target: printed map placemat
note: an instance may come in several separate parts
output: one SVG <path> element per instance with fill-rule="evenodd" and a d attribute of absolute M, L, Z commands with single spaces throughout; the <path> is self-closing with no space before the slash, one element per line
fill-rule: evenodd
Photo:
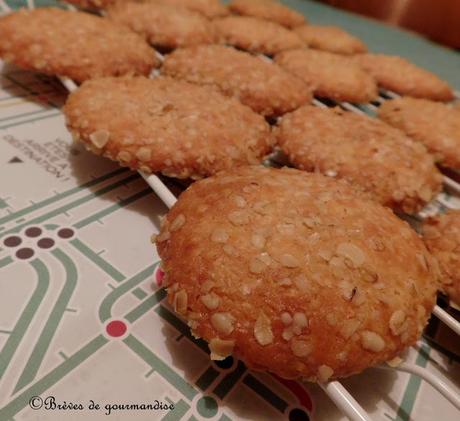
<path fill-rule="evenodd" d="M 269 374 L 250 372 L 242 363 L 231 358 L 219 363 L 209 361 L 207 345 L 192 338 L 186 324 L 175 316 L 166 302 L 156 253 L 149 236 L 157 231 L 166 208 L 138 175 L 73 145 L 60 110 L 67 93 L 56 80 L 9 66 L 2 66 L 0 80 L 0 421 L 39 420 L 217 420 L 336 420 L 345 419 L 317 385 L 282 380 Z M 459 415 L 453 406 L 416 376 L 371 368 L 364 373 L 343 381 L 344 385 L 376 420 L 457 420 Z M 435 372 L 458 390 L 460 364 L 455 354 L 444 353 L 422 340 L 407 355 L 407 360 Z M 50 1 L 0 0 L 1 10 L 56 4 Z"/>

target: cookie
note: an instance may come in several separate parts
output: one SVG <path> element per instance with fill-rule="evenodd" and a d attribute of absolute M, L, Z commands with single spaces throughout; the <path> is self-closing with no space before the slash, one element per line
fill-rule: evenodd
<path fill-rule="evenodd" d="M 219 42 L 223 44 L 231 45 L 237 48 L 254 53 L 261 53 L 271 56 L 282 51 L 302 47 L 304 44 L 300 38 L 293 32 L 275 23 L 251 17 L 239 16 L 228 16 L 228 17 L 217 19 L 213 21 Z"/>
<path fill-rule="evenodd" d="M 295 49 L 297 50 L 285 51 L 275 56 L 275 62 L 287 70 L 300 77 L 310 84 L 314 87 L 314 91 L 317 96 L 324 97 L 339 101 L 348 101 L 356 103 L 366 103 L 376 98 L 378 94 L 376 84 L 373 78 L 363 71 L 359 66 L 342 56 L 322 51 L 306 49 Z"/>
<path fill-rule="evenodd" d="M 94 77 L 129 75 L 147 75 L 160 64 L 154 52 L 144 40 L 136 34 L 106 19 L 81 12 L 66 11 L 55 8 L 40 8 L 32 10 L 21 10 L 0 18 L 0 57 L 23 68 L 33 70 L 52 75 L 67 76 L 78 83 Z"/>
<path fill-rule="evenodd" d="M 305 24 L 305 17 L 300 13 L 276 1 L 270 0 L 232 0 L 228 6 L 231 11 L 239 15 L 250 16 L 275 22 L 288 28 L 292 28 L 301 25 Z"/>
<path fill-rule="evenodd" d="M 418 99 L 405 97 L 383 102 L 385 103 L 379 108 L 379 118 L 391 125 L 404 131 L 407 135 L 415 140 L 423 143 L 434 156 L 437 162 L 447 167 L 456 168 L 460 168 L 460 112 L 456 109 L 450 106 L 444 104 L 422 99 Z"/>
<path fill-rule="evenodd" d="M 164 50 L 170 50 L 178 47 L 213 43 L 215 39 L 213 28 L 210 22 L 204 17 L 199 14 L 183 8 L 179 8 L 168 4 L 153 2 L 120 2 L 111 7 L 107 11 L 108 18 L 119 24 L 129 28 L 143 36 L 148 42 L 157 47 Z"/>
<path fill-rule="evenodd" d="M 140 2 L 149 3 L 147 2 L 168 4 L 175 7 L 185 8 L 198 13 L 210 19 L 217 17 L 229 15 L 229 10 L 218 0 L 128 0 L 134 2 Z M 68 2 L 83 8 L 90 9 L 105 9 L 109 6 L 115 4 L 118 0 L 65 0 Z"/>
<path fill-rule="evenodd" d="M 179 7 L 183 7 L 192 11 L 200 14 L 210 19 L 218 17 L 225 16 L 229 14 L 229 10 L 218 0 L 149 0 L 151 1 L 160 2 L 174 6 Z"/>
<path fill-rule="evenodd" d="M 441 101 L 449 101 L 454 98 L 452 88 L 445 82 L 432 73 L 413 64 L 401 57 L 378 54 L 363 54 L 354 57 L 355 62 L 374 77 L 379 85 L 384 88 L 402 95 Z"/>
<path fill-rule="evenodd" d="M 309 47 L 315 49 L 327 51 L 338 54 L 351 55 L 359 53 L 363 53 L 367 51 L 367 47 L 361 40 L 338 27 L 332 26 L 308 25 L 303 25 L 293 29 L 305 43 Z"/>
<path fill-rule="evenodd" d="M 87 148 L 97 154 L 101 154 L 133 169 L 139 169 L 147 173 L 158 172 L 168 176 L 180 178 L 198 178 L 210 175 L 218 171 L 240 165 L 258 164 L 272 148 L 270 128 L 265 119 L 235 99 L 224 96 L 214 89 L 168 78 L 150 79 L 139 77 L 135 78 L 104 78 L 86 82 L 75 92 L 70 95 L 64 107 L 67 125 L 75 140 L 83 142 Z"/>
<path fill-rule="evenodd" d="M 284 378 L 299 378 L 321 382 L 350 375 L 395 357 L 419 338 L 434 304 L 436 287 L 432 258 L 416 233 L 388 209 L 357 195 L 348 185 L 321 175 L 290 169 L 248 167 L 232 170 L 192 184 L 180 197 L 165 219 L 156 243 L 164 271 L 169 301 L 177 312 L 188 321 L 194 335 L 208 341 L 212 359 L 219 360 L 232 354 L 242 359 L 250 369 L 268 370 Z"/>
<path fill-rule="evenodd" d="M 428 249 L 439 262 L 441 288 L 450 298 L 454 302 L 460 306 L 460 211 L 451 211 L 446 214 L 430 218 L 424 222 L 422 229 L 423 239 Z"/>
<path fill-rule="evenodd" d="M 220 89 L 224 94 L 235 97 L 255 111 L 266 116 L 278 116 L 295 109 L 302 105 L 311 101 L 312 95 L 309 86 L 299 78 L 287 72 L 276 64 L 242 51 L 238 51 L 231 47 L 212 45 L 210 46 L 200 46 L 177 50 L 167 56 L 161 69 L 162 74 L 202 85 L 212 85 Z"/>
<path fill-rule="evenodd" d="M 277 131 L 277 142 L 296 168 L 328 175 L 333 177 L 342 178 L 366 192 L 376 201 L 397 211 L 413 214 L 418 211 L 442 189 L 442 177 L 435 165 L 432 157 L 423 146 L 407 137 L 400 131 L 374 118 L 344 111 L 338 108 L 321 108 L 310 106 L 305 106 L 292 113 L 285 115 L 279 124 Z"/>

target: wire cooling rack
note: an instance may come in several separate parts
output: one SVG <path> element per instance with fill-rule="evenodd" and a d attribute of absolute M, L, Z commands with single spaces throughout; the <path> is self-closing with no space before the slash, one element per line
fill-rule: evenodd
<path fill-rule="evenodd" d="M 371 421 L 370 416 L 344 387 L 339 381 L 332 381 L 327 383 L 319 383 L 319 385 L 344 414 L 354 421 Z M 404 362 L 395 367 L 385 366 L 379 366 L 380 369 L 395 370 L 414 374 L 430 384 L 450 402 L 460 410 L 460 396 L 440 378 L 426 369 L 410 363 Z M 367 109 L 374 114 L 379 105 L 388 99 L 397 98 L 397 94 L 387 91 L 382 91 L 375 104 L 366 104 L 359 106 L 346 102 L 335 102 L 314 98 L 312 104 L 319 107 L 339 106 L 345 110 L 360 114 L 368 114 L 362 108 Z M 149 175 L 139 171 L 139 173 L 168 208 L 172 208 L 178 199 L 159 176 L 153 174 Z M 418 217 L 422 219 L 436 213 L 445 208 L 454 208 L 441 192 L 423 211 L 419 212 Z M 453 317 L 440 307 L 436 305 L 432 313 L 442 321 L 458 335 L 460 335 L 460 323 Z M 460 196 L 460 185 L 454 180 L 445 175 L 443 184 Z M 77 90 L 77 85 L 71 80 L 64 78 L 60 78 L 63 85 L 71 92 Z M 163 56 L 158 53 L 159 58 L 163 60 Z M 154 73 L 151 77 L 156 77 L 158 73 Z M 274 162 L 276 165 L 276 159 L 273 155 Z"/>
<path fill-rule="evenodd" d="M 319 384 L 322 389 L 326 392 L 331 399 L 342 411 L 346 415 L 353 421 L 363 421 L 371 420 L 370 416 L 338 381 L 334 381 L 324 384 Z M 378 368 L 407 372 L 418 376 L 430 384 L 448 400 L 460 410 L 460 397 L 444 382 L 437 376 L 425 369 L 413 364 L 403 363 L 396 367 L 382 366 Z M 176 196 L 169 189 L 157 175 L 147 175 L 141 172 L 142 176 L 169 209 L 171 208 L 177 200 Z M 444 208 L 455 209 L 444 196 L 444 193 L 440 193 L 426 209 L 419 212 L 418 217 L 422 219 L 434 214 L 438 211 Z M 442 308 L 436 305 L 433 310 L 433 315 L 435 315 L 458 335 L 460 335 L 460 323 Z M 360 114 L 367 114 L 354 104 L 343 102 L 334 104 L 348 111 Z M 460 195 L 460 185 L 455 181 L 450 178 L 445 176 L 444 181 L 445 186 L 447 186 L 457 194 Z M 325 103 L 318 99 L 313 99 L 313 105 L 320 107 L 329 107 Z M 378 107 L 373 104 L 365 104 L 368 108 L 374 111 Z M 378 97 L 382 102 L 386 99 L 382 94 Z M 387 92 L 388 97 L 397 96 L 395 94 Z"/>
<path fill-rule="evenodd" d="M 370 416 L 344 387 L 339 381 L 333 381 L 326 383 L 320 383 L 319 385 L 329 397 L 345 415 L 354 421 L 372 421 Z M 383 370 L 395 370 L 410 373 L 419 377 L 431 385 L 460 411 L 460 396 L 437 375 L 432 373 L 426 369 L 410 363 L 403 362 L 396 367 L 392 367 L 384 365 L 376 367 Z M 362 114 L 375 115 L 378 108 L 384 101 L 399 97 L 396 93 L 381 89 L 378 98 L 371 103 L 358 105 L 347 102 L 337 102 L 316 98 L 312 100 L 313 105 L 320 107 L 338 106 L 347 111 Z M 176 203 L 177 198 L 161 178 L 154 174 L 149 175 L 139 171 L 139 173 L 147 183 L 169 209 Z M 451 203 L 449 196 L 441 192 L 430 204 L 417 215 L 418 219 L 422 220 L 430 216 L 448 209 L 460 208 Z M 439 306 L 435 306 L 433 314 L 443 322 L 458 335 L 460 335 L 460 323 Z M 444 175 L 444 187 L 460 197 L 460 184 L 450 177 Z M 59 77 L 59 79 L 69 92 L 77 90 L 77 85 L 70 79 Z M 8 13 L 11 9 L 1 0 L 0 5 Z M 273 163 L 277 164 L 275 153 L 271 158 Z M 33 8 L 33 2 L 28 0 L 28 7 Z M 458 101 L 460 94 L 456 91 L 455 96 Z M 158 73 L 154 71 L 151 77 L 156 77 Z M 163 56 L 157 53 L 160 59 L 163 60 Z M 261 58 L 271 60 L 267 56 Z M 73 5 L 68 8 L 74 10 Z"/>

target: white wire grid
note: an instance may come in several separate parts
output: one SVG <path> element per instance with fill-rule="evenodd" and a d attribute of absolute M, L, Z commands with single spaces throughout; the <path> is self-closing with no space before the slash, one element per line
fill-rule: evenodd
<path fill-rule="evenodd" d="M 319 384 L 328 396 L 347 417 L 354 421 L 371 421 L 370 416 L 338 381 L 334 381 L 323 384 Z M 413 374 L 419 376 L 433 387 L 455 406 L 460 411 L 460 396 L 454 391 L 442 380 L 436 375 L 421 367 L 414 364 L 407 363 L 403 363 L 396 367 L 382 366 L 377 368 L 395 370 Z M 147 175 L 140 172 L 141 175 L 165 204 L 169 209 L 173 206 L 177 199 L 164 183 L 155 175 Z M 432 313 L 442 321 L 458 335 L 460 335 L 460 323 L 443 309 L 436 304 Z M 348 103 L 339 103 L 338 105 L 348 111 L 361 114 L 365 114 L 362 110 L 355 105 Z M 444 183 L 458 194 L 460 194 L 460 185 L 448 177 L 444 177 Z M 447 208 L 451 207 L 450 203 L 444 199 L 442 192 L 435 200 L 438 203 Z M 320 107 L 327 107 L 327 105 L 317 99 L 313 99 L 313 104 Z M 419 215 L 422 219 L 426 217 L 425 212 L 421 211 Z M 371 104 L 367 104 L 367 108 L 371 106 L 377 108 Z"/>
<path fill-rule="evenodd" d="M 372 421 L 370 416 L 344 387 L 339 381 L 333 381 L 326 383 L 320 383 L 319 385 L 329 397 L 346 416 L 354 421 Z M 460 411 L 460 396 L 440 378 L 426 369 L 414 364 L 404 362 L 395 367 L 383 365 L 375 368 L 385 370 L 395 370 L 410 373 L 423 379 L 440 393 Z M 385 100 L 399 97 L 393 92 L 381 89 L 379 97 L 371 103 L 357 105 L 346 102 L 334 103 L 345 110 L 360 114 L 374 114 Z M 140 175 L 169 209 L 176 203 L 177 198 L 161 179 L 154 174 L 147 175 L 139 170 Z M 454 209 L 444 193 L 440 193 L 429 206 L 417 214 L 421 219 L 438 212 L 440 208 Z M 460 336 L 460 323 L 439 306 L 435 306 L 432 314 L 437 317 L 456 333 Z M 444 185 L 460 197 L 460 184 L 444 175 Z M 77 86 L 73 81 L 67 78 L 61 77 L 59 79 L 69 92 L 76 91 Z M 328 107 L 333 101 L 324 102 L 320 99 L 315 98 L 312 102 L 316 107 Z M 7 12 L 12 11 L 4 1 L 0 0 L 0 8 Z M 28 8 L 34 8 L 33 0 L 28 0 Z M 455 92 L 456 99 L 460 99 L 460 92 Z M 75 10 L 73 6 L 69 6 L 70 10 Z M 159 55 L 159 59 L 163 60 L 163 56 Z M 153 78 L 158 74 L 154 71 Z M 262 56 L 263 59 L 269 59 L 268 57 Z"/>
<path fill-rule="evenodd" d="M 332 381 L 327 383 L 319 383 L 320 387 L 346 416 L 353 421 L 372 421 L 370 416 L 344 387 L 339 381 Z M 374 368 L 389 370 L 395 370 L 410 373 L 417 376 L 426 381 L 458 409 L 460 410 L 460 396 L 440 378 L 426 369 L 411 363 L 404 362 L 395 367 L 383 365 Z M 161 179 L 156 174 L 148 174 L 138 171 L 147 183 L 169 209 L 176 203 L 177 198 Z M 355 105 L 347 102 L 333 103 L 347 111 L 362 114 L 367 114 L 363 109 L 371 113 L 375 113 L 381 103 L 386 100 L 400 97 L 391 91 L 382 90 L 375 103 L 379 105 L 370 104 Z M 423 219 L 438 212 L 440 208 L 455 209 L 445 197 L 445 193 L 440 193 L 433 202 L 418 214 L 419 219 Z M 460 336 L 460 322 L 453 317 L 436 304 L 432 313 Z M 460 197 L 460 184 L 444 175 L 444 185 Z M 71 79 L 60 77 L 61 82 L 69 92 L 75 91 L 78 87 Z M 317 97 L 312 100 L 313 105 L 324 108 L 329 106 Z M 154 71 L 151 76 L 157 78 L 158 72 Z M 163 56 L 158 53 L 159 59 L 164 60 Z M 460 98 L 457 92 L 455 98 Z M 332 104 L 328 99 L 327 104 Z"/>
<path fill-rule="evenodd" d="M 353 421 L 371 421 L 370 416 L 338 381 L 333 381 L 319 385 L 343 413 Z M 453 390 L 441 379 L 436 375 L 423 368 L 416 365 L 404 362 L 397 367 L 381 366 L 377 368 L 395 370 L 411 373 L 420 377 L 432 386 L 456 407 L 460 410 L 460 396 Z M 177 198 L 158 176 L 153 174 L 149 175 L 139 171 L 140 174 L 169 209 L 176 203 Z M 458 335 L 460 335 L 460 323 L 439 306 L 435 306 L 433 314 L 441 320 L 448 326 Z M 360 114 L 366 114 L 362 109 L 355 105 L 346 102 L 337 103 L 337 105 L 348 111 Z M 456 193 L 460 195 L 460 185 L 450 178 L 444 176 L 444 184 Z M 387 99 L 397 97 L 397 95 L 388 91 L 383 91 L 378 99 L 378 103 L 381 103 Z M 61 78 L 62 83 L 71 92 L 78 88 L 70 79 Z M 440 205 L 447 208 L 451 207 L 450 203 L 445 200 L 442 193 L 434 201 L 438 203 L 437 209 Z M 377 106 L 372 104 L 366 104 L 361 107 L 368 109 L 373 112 L 377 111 Z M 328 107 L 325 103 L 318 99 L 314 99 L 313 104 L 319 107 Z M 422 211 L 419 215 L 422 219 L 427 216 L 427 212 Z"/>

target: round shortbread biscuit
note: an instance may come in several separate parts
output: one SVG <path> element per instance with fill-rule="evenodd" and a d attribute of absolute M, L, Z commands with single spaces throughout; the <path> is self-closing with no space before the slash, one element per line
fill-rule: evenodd
<path fill-rule="evenodd" d="M 253 369 L 268 370 L 282 377 L 324 381 L 357 373 L 370 366 L 392 359 L 419 338 L 434 304 L 436 284 L 433 259 L 416 233 L 388 209 L 361 197 L 347 184 L 323 176 L 292 169 L 275 169 L 246 166 L 192 184 L 180 197 L 165 219 L 155 242 L 162 261 L 169 300 L 177 312 L 187 319 L 194 335 L 208 341 L 212 359 L 223 359 L 233 353 Z"/>
<path fill-rule="evenodd" d="M 231 11 L 239 15 L 250 16 L 275 22 L 288 28 L 292 28 L 301 25 L 305 23 L 305 17 L 300 13 L 276 1 L 270 0 L 232 0 L 228 6 Z"/>
<path fill-rule="evenodd" d="M 302 25 L 294 30 L 305 43 L 310 48 L 328 51 L 332 53 L 350 55 L 359 53 L 363 53 L 367 51 L 367 47 L 361 40 L 338 27 L 332 26 L 306 25 Z"/>
<path fill-rule="evenodd" d="M 456 109 L 448 105 L 427 100 L 405 97 L 384 102 L 379 109 L 379 118 L 391 125 L 398 128 L 406 133 L 410 137 L 417 141 L 422 142 L 435 157 L 436 161 L 444 166 L 454 168 L 460 168 L 460 112 Z"/>
<path fill-rule="evenodd" d="M 285 50 L 303 47 L 304 43 L 295 33 L 275 23 L 251 17 L 239 16 L 227 16 L 229 17 L 213 20 L 219 42 L 225 44 L 231 45 L 237 48 L 254 53 L 260 53 L 268 55 L 273 55 Z"/>
<path fill-rule="evenodd" d="M 450 86 L 444 81 L 432 73 L 413 64 L 402 57 L 379 54 L 364 54 L 354 56 L 353 60 L 374 77 L 379 85 L 384 88 L 402 95 L 442 101 L 449 101 L 453 99 L 453 92 Z"/>
<path fill-rule="evenodd" d="M 168 78 L 150 79 L 140 77 L 136 78 L 105 78 L 86 82 L 76 91 L 70 95 L 64 108 L 67 125 L 75 140 L 81 141 L 92 151 L 117 161 L 122 165 L 147 172 L 159 172 L 172 177 L 183 178 L 199 178 L 210 175 L 220 170 L 240 165 L 257 164 L 270 152 L 272 145 L 270 128 L 265 119 L 235 99 L 224 96 L 214 89 Z"/>
<path fill-rule="evenodd" d="M 425 221 L 422 227 L 423 238 L 428 249 L 439 262 L 441 288 L 450 298 L 454 302 L 460 306 L 460 211 L 456 211 L 451 211 L 446 214 L 430 218 Z"/>
<path fill-rule="evenodd" d="M 213 26 L 206 18 L 197 13 L 191 11 L 184 8 L 162 3 L 152 2 L 135 2 L 130 1 L 117 3 L 113 6 L 108 8 L 107 13 L 108 18 L 119 24 L 127 27 L 143 36 L 150 43 L 159 48 L 169 50 L 179 47 L 203 44 L 209 44 L 214 43 L 215 39 Z"/>
<path fill-rule="evenodd" d="M 204 85 L 217 86 L 225 95 L 234 96 L 257 112 L 267 116 L 278 116 L 295 109 L 302 105 L 311 101 L 312 97 L 311 89 L 304 81 L 281 68 L 276 64 L 242 51 L 238 51 L 231 47 L 214 45 L 210 46 L 200 46 L 177 50 L 166 57 L 161 70 L 162 74 Z"/>
<path fill-rule="evenodd" d="M 39 8 L 32 10 L 21 10 L 0 18 L 0 57 L 21 67 L 52 75 L 67 76 L 78 83 L 94 77 L 129 75 L 148 75 L 153 68 L 159 65 L 153 49 L 138 35 L 106 19 L 81 12 L 66 11 L 55 8 Z"/>
<path fill-rule="evenodd" d="M 442 176 L 435 166 L 433 158 L 422 145 L 405 136 L 402 132 L 374 118 L 344 111 L 339 108 L 321 108 L 310 106 L 305 106 L 285 116 L 278 125 L 277 136 L 278 143 L 296 168 L 309 171 L 319 172 L 326 175 L 344 179 L 371 195 L 374 200 L 397 211 L 413 214 L 418 211 L 438 193 L 442 190 Z"/>
<path fill-rule="evenodd" d="M 352 62 L 347 58 L 339 55 L 323 51 L 306 49 L 307 48 L 288 51 L 283 52 L 275 56 L 275 62 L 289 71 L 297 75 L 313 86 L 316 95 L 340 101 L 348 101 L 356 103 L 366 103 L 376 98 L 378 94 L 377 90 L 377 86 L 373 78 L 365 72 L 356 64 Z"/>
<path fill-rule="evenodd" d="M 212 18 L 229 15 L 229 10 L 218 0 L 128 0 L 134 2 L 142 2 L 146 3 L 151 2 L 162 3 L 191 10 L 209 18 Z M 118 0 L 65 0 L 68 2 L 79 6 L 83 8 L 96 9 L 104 9 L 111 5 L 115 4 Z"/>
<path fill-rule="evenodd" d="M 151 1 L 160 2 L 174 6 L 178 7 L 182 7 L 198 13 L 209 18 L 209 19 L 228 15 L 230 11 L 218 0 L 149 0 Z"/>

